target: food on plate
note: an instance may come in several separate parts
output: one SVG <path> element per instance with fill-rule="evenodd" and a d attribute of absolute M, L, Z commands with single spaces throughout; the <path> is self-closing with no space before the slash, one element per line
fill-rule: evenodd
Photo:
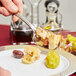
<path fill-rule="evenodd" d="M 49 39 L 47 37 L 44 41 L 43 39 L 43 46 L 47 46 L 49 43 Z"/>
<path fill-rule="evenodd" d="M 53 69 L 57 68 L 60 62 L 60 57 L 58 53 L 53 50 L 52 51 L 48 53 L 45 60 L 46 64 L 47 67 Z"/>
<path fill-rule="evenodd" d="M 42 46 L 44 45 L 43 41 L 39 40 L 41 41 L 36 42 L 37 45 Z"/>
<path fill-rule="evenodd" d="M 60 46 L 60 47 L 69 52 L 76 52 L 76 37 L 71 36 L 73 35 L 68 34 L 67 37 L 68 38 L 63 38 L 62 42 Z"/>
<path fill-rule="evenodd" d="M 76 42 L 73 42 L 72 46 L 73 45 L 72 49 L 76 51 Z"/>
<path fill-rule="evenodd" d="M 68 33 L 67 38 L 64 38 L 61 34 L 57 34 L 50 31 L 44 29 L 40 27 L 38 27 L 36 31 L 36 41 L 37 39 L 36 43 L 37 45 L 50 49 L 57 49 L 59 47 L 69 52 L 76 52 L 76 37 L 73 36 L 69 34 Z"/>
<path fill-rule="evenodd" d="M 49 49 L 53 49 L 57 48 L 57 47 L 59 44 L 61 37 L 60 35 L 54 35 L 56 34 L 52 35 L 49 37 Z"/>
<path fill-rule="evenodd" d="M 23 57 L 24 55 L 24 53 L 22 51 L 18 50 L 14 50 L 13 53 L 14 57 L 19 59 Z"/>
<path fill-rule="evenodd" d="M 53 49 L 57 48 L 61 40 L 61 35 L 57 34 L 54 33 L 44 29 L 40 27 L 38 27 L 36 31 L 36 38 L 39 38 L 39 40 L 35 42 L 37 43 L 35 44 L 45 47 L 47 46 L 49 49 Z"/>
<path fill-rule="evenodd" d="M 76 42 L 76 37 L 73 37 L 73 36 L 69 34 L 68 36 L 67 34 L 67 40 L 70 42 Z"/>
<path fill-rule="evenodd" d="M 47 31 L 46 31 L 40 27 L 39 26 L 36 30 L 36 35 L 42 38 L 43 39 L 45 39 L 47 35 Z"/>
<path fill-rule="evenodd" d="M 22 61 L 24 64 L 30 64 L 34 62 L 34 60 L 31 56 L 27 54 L 28 55 L 25 55 L 23 56 Z"/>
<path fill-rule="evenodd" d="M 30 64 L 39 59 L 40 57 L 41 52 L 38 48 L 30 46 L 27 46 L 24 51 L 26 54 L 27 55 L 23 56 L 22 61 L 24 64 Z"/>
<path fill-rule="evenodd" d="M 69 34 L 67 37 L 68 42 L 71 43 L 72 43 L 72 50 L 76 52 L 76 37 L 73 36 Z"/>
<path fill-rule="evenodd" d="M 67 38 L 65 38 L 60 34 L 54 33 L 50 31 L 44 29 L 40 27 L 38 27 L 36 31 L 36 40 L 38 41 L 35 42 L 37 46 L 38 45 L 49 49 L 57 49 L 59 47 L 69 52 L 74 52 L 72 51 L 76 52 L 76 37 L 73 36 L 69 34 L 68 33 Z"/>

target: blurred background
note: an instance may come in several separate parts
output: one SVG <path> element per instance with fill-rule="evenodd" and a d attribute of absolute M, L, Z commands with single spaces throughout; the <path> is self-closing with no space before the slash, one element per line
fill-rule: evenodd
<path fill-rule="evenodd" d="M 64 30 L 65 29 L 73 31 L 76 31 L 76 0 L 59 0 L 60 4 L 59 11 L 63 16 L 63 18 L 62 25 L 64 26 Z M 45 7 L 44 4 L 45 0 L 42 0 L 40 4 L 40 5 L 39 9 L 40 7 L 39 12 L 40 14 L 39 19 L 40 23 L 41 23 L 45 22 L 46 18 L 46 16 L 44 15 L 46 15 L 45 11 Z M 4 24 L 9 25 L 11 24 L 11 16 L 7 17 L 5 17 L 1 15 L 0 16 L 0 24 Z M 28 8 L 28 11 L 30 11 L 30 7 L 31 7 L 29 2 L 27 1 L 29 0 L 23 0 L 25 4 Z M 37 0 L 35 0 L 35 1 L 36 1 Z"/>

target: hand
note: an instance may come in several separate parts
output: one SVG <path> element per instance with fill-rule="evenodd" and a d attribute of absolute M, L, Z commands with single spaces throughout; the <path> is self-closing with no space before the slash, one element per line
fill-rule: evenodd
<path fill-rule="evenodd" d="M 23 12 L 23 5 L 22 0 L 0 0 L 0 14 L 5 15 L 3 16 L 8 16 L 12 14 L 16 14 L 18 11 L 22 16 Z M 19 18 L 14 15 L 13 17 L 13 21 L 16 22 Z"/>
<path fill-rule="evenodd" d="M 11 73 L 7 70 L 4 69 L 0 67 L 0 76 L 11 76 Z"/>

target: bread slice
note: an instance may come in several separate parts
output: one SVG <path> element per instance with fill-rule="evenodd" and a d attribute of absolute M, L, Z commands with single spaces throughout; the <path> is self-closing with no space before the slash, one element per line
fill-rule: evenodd
<path fill-rule="evenodd" d="M 53 34 L 49 36 L 49 49 L 53 49 L 57 48 L 61 38 L 61 35 L 60 35 Z"/>
<path fill-rule="evenodd" d="M 40 27 L 39 26 L 36 30 L 36 35 L 42 38 L 43 39 L 45 39 L 47 35 L 47 31 L 43 29 Z"/>
<path fill-rule="evenodd" d="M 39 40 L 41 41 L 35 42 L 36 45 L 43 46 L 44 45 L 43 41 Z"/>

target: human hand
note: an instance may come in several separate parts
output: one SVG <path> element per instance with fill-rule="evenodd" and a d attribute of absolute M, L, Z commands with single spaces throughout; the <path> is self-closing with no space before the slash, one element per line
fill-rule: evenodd
<path fill-rule="evenodd" d="M 7 70 L 4 69 L 0 67 L 0 76 L 11 76 L 11 73 Z"/>
<path fill-rule="evenodd" d="M 16 14 L 18 11 L 22 16 L 23 12 L 23 5 L 22 0 L 0 0 L 0 14 L 5 15 L 3 16 L 8 16 L 12 14 Z M 14 15 L 13 18 L 13 22 L 19 21 L 18 20 L 19 18 Z"/>

